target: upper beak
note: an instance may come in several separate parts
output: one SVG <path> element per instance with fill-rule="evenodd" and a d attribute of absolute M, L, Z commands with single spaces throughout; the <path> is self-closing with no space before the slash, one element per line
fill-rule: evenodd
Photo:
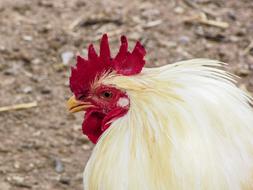
<path fill-rule="evenodd" d="M 77 100 L 75 96 L 72 96 L 72 98 L 71 96 L 67 102 L 67 106 L 68 110 L 72 113 L 82 111 L 84 111 L 89 108 L 93 106 L 92 105 L 90 102 L 85 102 Z"/>

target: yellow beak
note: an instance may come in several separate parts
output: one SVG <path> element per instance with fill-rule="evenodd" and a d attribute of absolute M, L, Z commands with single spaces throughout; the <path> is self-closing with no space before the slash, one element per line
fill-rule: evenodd
<path fill-rule="evenodd" d="M 84 111 L 89 108 L 93 106 L 90 102 L 83 102 L 76 99 L 75 96 L 72 96 L 72 98 L 71 96 L 67 102 L 67 107 L 69 111 L 69 112 L 73 113 L 75 112 Z"/>

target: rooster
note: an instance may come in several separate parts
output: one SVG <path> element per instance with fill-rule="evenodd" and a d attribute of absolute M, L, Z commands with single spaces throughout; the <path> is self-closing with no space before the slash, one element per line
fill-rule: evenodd
<path fill-rule="evenodd" d="M 127 38 L 122 36 L 119 51 L 115 57 L 111 57 L 107 34 L 103 34 L 100 45 L 100 55 L 97 54 L 92 44 L 88 48 L 88 59 L 84 59 L 78 54 L 76 67 L 71 68 L 70 87 L 73 95 L 67 102 L 70 112 L 86 111 L 82 127 L 82 131 L 95 145 L 94 149 L 84 171 L 84 190 L 253 190 L 253 110 L 251 106 L 252 98 L 235 86 L 235 77 L 222 69 L 224 64 L 218 61 L 202 59 L 195 59 L 176 63 L 156 68 L 143 68 L 145 64 L 144 56 L 146 52 L 141 43 L 137 42 L 133 50 L 129 53 Z"/>

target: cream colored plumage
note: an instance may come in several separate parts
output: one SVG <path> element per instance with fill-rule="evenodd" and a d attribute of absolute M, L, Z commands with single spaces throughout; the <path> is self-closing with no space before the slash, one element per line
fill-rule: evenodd
<path fill-rule="evenodd" d="M 140 74 L 131 77 L 118 75 L 114 73 L 106 74 L 92 85 L 104 84 L 111 85 L 123 90 L 128 94 L 130 101 L 130 108 L 127 114 L 112 122 L 111 126 L 100 138 L 93 151 L 84 173 L 84 190 L 91 190 L 246 190 L 253 189 L 253 112 L 250 106 L 251 98 L 234 85 L 234 76 L 220 69 L 223 64 L 216 61 L 201 59 L 195 59 L 155 68 L 144 68 Z"/>

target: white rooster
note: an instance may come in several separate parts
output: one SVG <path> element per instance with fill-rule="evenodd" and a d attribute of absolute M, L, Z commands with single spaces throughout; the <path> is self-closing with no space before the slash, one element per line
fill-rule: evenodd
<path fill-rule="evenodd" d="M 243 91 L 236 87 L 233 76 L 221 69 L 222 63 L 213 60 L 197 59 L 175 63 L 157 68 L 143 68 L 145 51 L 142 45 L 138 42 L 130 54 L 126 37 L 122 36 L 120 50 L 116 57 L 111 58 L 107 35 L 103 35 L 98 56 L 92 45 L 89 46 L 88 59 L 77 56 L 77 66 L 71 70 L 70 86 L 74 95 L 68 102 L 70 112 L 85 111 L 84 121 L 82 126 L 84 134 L 96 145 L 84 171 L 84 190 L 253 190 L 253 110 L 250 105 L 251 97 L 247 96 Z"/>

